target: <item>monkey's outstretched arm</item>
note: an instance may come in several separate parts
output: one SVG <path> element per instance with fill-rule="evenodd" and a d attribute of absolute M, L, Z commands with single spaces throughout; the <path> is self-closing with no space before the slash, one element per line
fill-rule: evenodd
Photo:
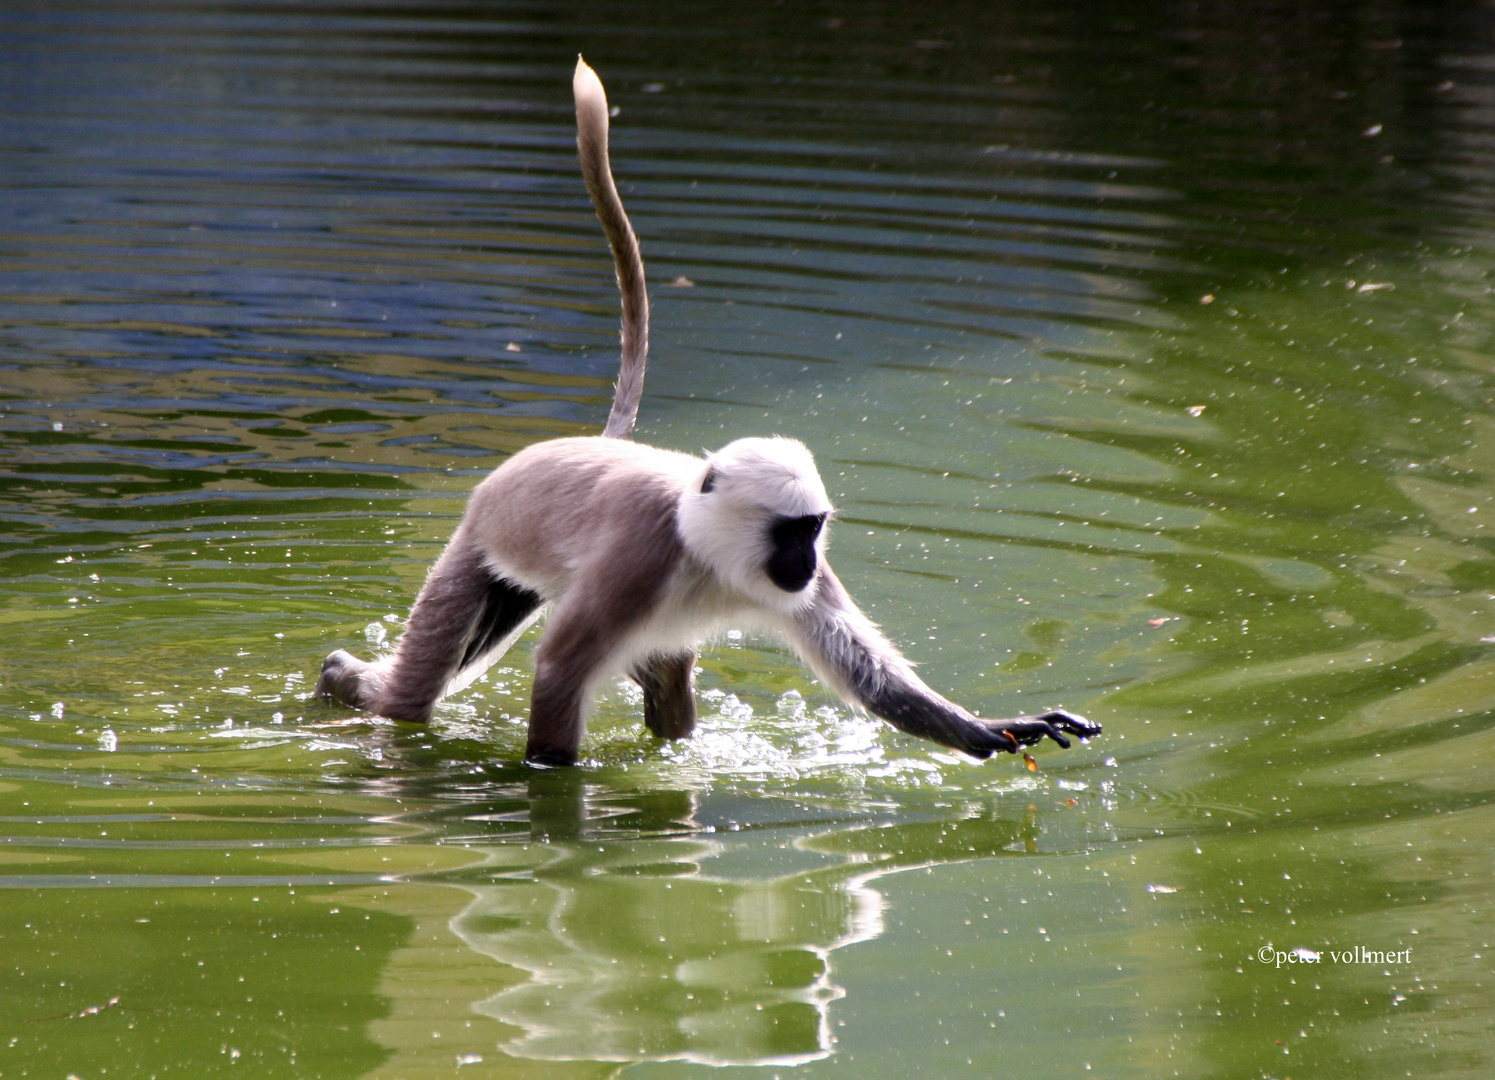
<path fill-rule="evenodd" d="M 916 676 L 911 665 L 858 609 L 827 563 L 822 565 L 815 601 L 791 621 L 791 642 L 818 675 L 847 700 L 860 705 L 905 732 L 930 739 L 982 759 L 998 751 L 1014 752 L 1049 737 L 1066 749 L 1071 745 L 1066 733 L 1084 739 L 1101 733 L 1101 727 L 1073 714 L 1060 711 L 1002 720 L 985 720 L 975 716 L 933 691 Z"/>

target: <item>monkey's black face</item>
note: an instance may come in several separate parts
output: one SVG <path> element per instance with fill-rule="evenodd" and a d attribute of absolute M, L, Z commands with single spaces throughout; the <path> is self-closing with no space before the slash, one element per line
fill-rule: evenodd
<path fill-rule="evenodd" d="M 771 553 L 765 565 L 765 572 L 774 585 L 787 592 L 798 592 L 804 589 L 814 577 L 817 565 L 816 541 L 824 525 L 826 514 L 797 517 L 778 517 L 770 527 L 769 534 Z"/>

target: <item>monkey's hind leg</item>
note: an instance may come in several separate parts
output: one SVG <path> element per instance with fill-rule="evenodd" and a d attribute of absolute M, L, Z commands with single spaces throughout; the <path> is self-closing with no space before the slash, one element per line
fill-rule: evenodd
<path fill-rule="evenodd" d="M 338 648 L 325 658 L 314 692 L 315 696 L 333 701 L 359 710 L 370 711 L 383 680 L 381 665 L 360 660 L 344 650 Z"/>
<path fill-rule="evenodd" d="M 693 678 L 697 654 L 691 650 L 677 654 L 652 656 L 633 669 L 630 676 L 644 689 L 645 725 L 655 736 L 668 739 L 687 738 L 693 733 L 697 719 Z"/>
<path fill-rule="evenodd" d="M 480 553 L 459 539 L 451 543 L 431 571 L 415 603 L 393 657 L 375 664 L 362 661 L 339 649 L 326 658 L 315 692 L 353 707 L 394 719 L 424 723 L 430 720 L 436 702 L 452 688 L 477 675 L 521 634 L 541 606 L 540 596 L 495 577 L 484 564 Z"/>

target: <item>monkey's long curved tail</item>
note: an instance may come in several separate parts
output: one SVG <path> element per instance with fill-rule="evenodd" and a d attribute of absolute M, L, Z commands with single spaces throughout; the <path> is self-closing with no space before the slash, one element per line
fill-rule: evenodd
<path fill-rule="evenodd" d="M 647 359 L 649 310 L 644 267 L 639 246 L 613 179 L 608 152 L 609 110 L 604 88 L 596 73 L 579 56 L 572 83 L 577 115 L 577 139 L 580 162 L 585 183 L 612 250 L 621 297 L 621 365 L 613 404 L 603 433 L 604 437 L 629 438 L 633 430 L 642 394 Z"/>

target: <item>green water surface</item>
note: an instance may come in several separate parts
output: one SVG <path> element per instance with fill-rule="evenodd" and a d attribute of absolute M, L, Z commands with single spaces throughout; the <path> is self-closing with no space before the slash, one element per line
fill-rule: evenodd
<path fill-rule="evenodd" d="M 577 1077 L 1488 1077 L 1494 1069 L 1495 367 L 1495 15 L 1476 3 L 783 5 L 455 2 L 19 3 L 0 17 L 0 1077 Z M 1067 706 L 1106 725 L 1090 745 L 976 764 L 849 711 L 775 643 L 732 630 L 701 656 L 699 735 L 676 745 L 646 735 L 638 691 L 621 685 L 600 701 L 576 770 L 521 766 L 534 633 L 425 729 L 361 717 L 309 697 L 323 654 L 386 649 L 477 478 L 532 441 L 600 430 L 616 362 L 616 304 L 607 254 L 575 169 L 568 71 L 580 50 L 605 78 L 615 106 L 614 163 L 650 263 L 655 348 L 637 437 L 690 452 L 772 432 L 807 442 L 840 509 L 830 551 L 840 577 L 934 686 L 986 716 Z"/>

